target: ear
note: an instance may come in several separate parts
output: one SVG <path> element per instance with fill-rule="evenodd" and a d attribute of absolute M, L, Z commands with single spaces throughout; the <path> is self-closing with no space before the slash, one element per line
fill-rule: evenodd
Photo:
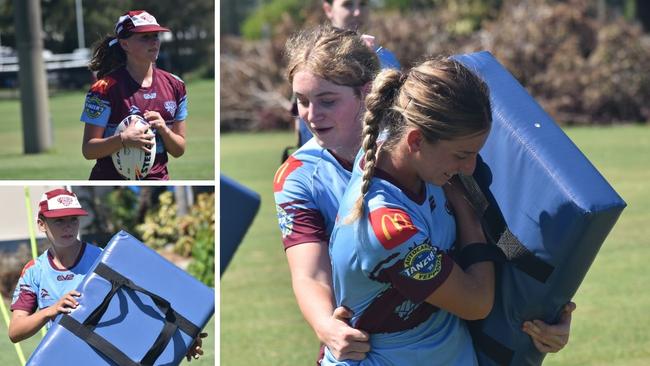
<path fill-rule="evenodd" d="M 37 225 L 40 232 L 46 232 L 46 224 L 44 220 L 40 218 L 38 218 L 37 221 Z"/>
<path fill-rule="evenodd" d="M 422 144 L 424 140 L 422 133 L 418 128 L 413 128 L 407 132 L 406 136 L 406 140 L 408 148 L 409 153 L 415 153 L 420 151 L 422 147 Z"/>
<path fill-rule="evenodd" d="M 327 18 L 331 20 L 332 18 L 332 5 L 326 1 L 323 1 L 322 3 L 322 7 L 325 14 Z"/>
<path fill-rule="evenodd" d="M 118 39 L 118 43 L 121 48 L 126 52 L 128 49 L 128 41 L 125 39 Z"/>

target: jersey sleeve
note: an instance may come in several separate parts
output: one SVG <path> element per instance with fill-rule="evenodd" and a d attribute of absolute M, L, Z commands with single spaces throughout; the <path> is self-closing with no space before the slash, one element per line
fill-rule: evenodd
<path fill-rule="evenodd" d="M 11 306 L 10 307 L 11 311 L 18 310 L 23 310 L 29 312 L 30 314 L 35 312 L 38 306 L 37 295 L 39 285 L 36 281 L 36 277 L 37 268 L 34 260 L 30 260 L 23 268 L 16 287 L 13 293 Z"/>
<path fill-rule="evenodd" d="M 176 100 L 177 106 L 174 116 L 174 121 L 182 121 L 186 120 L 188 113 L 188 99 L 186 87 L 184 82 L 181 78 L 174 74 L 170 74 L 173 78 L 177 101 Z"/>
<path fill-rule="evenodd" d="M 431 242 L 429 230 L 424 223 L 420 222 L 415 215 L 410 215 L 405 208 L 397 206 L 382 206 L 372 208 L 370 212 L 365 218 L 365 228 L 368 239 L 368 245 L 362 246 L 362 250 L 368 252 L 360 256 L 362 261 L 362 268 L 368 273 L 369 277 L 382 282 L 387 282 L 406 298 L 415 303 L 419 303 L 423 301 L 438 288 L 448 277 L 453 267 L 454 263 L 450 256 L 442 250 L 436 244 Z"/>
<path fill-rule="evenodd" d="M 325 221 L 310 190 L 310 180 L 307 174 L 303 174 L 304 163 L 292 155 L 280 167 L 274 176 L 274 194 L 278 221 L 285 249 L 295 245 L 311 242 L 327 242 L 328 238 Z"/>
<path fill-rule="evenodd" d="M 108 95 L 108 91 L 114 82 L 112 78 L 104 78 L 94 82 L 86 96 L 83 109 L 80 120 L 86 123 L 102 127 L 106 127 L 111 113 L 111 103 Z"/>

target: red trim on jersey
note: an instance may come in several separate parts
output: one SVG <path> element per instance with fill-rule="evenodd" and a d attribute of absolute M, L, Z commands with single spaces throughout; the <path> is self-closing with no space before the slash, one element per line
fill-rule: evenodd
<path fill-rule="evenodd" d="M 115 79 L 111 77 L 105 77 L 103 78 L 98 80 L 94 83 L 92 85 L 90 89 L 91 92 L 102 94 L 106 94 L 107 90 L 115 83 Z"/>
<path fill-rule="evenodd" d="M 33 259 L 32 259 L 24 266 L 21 272 L 20 277 L 22 277 L 27 270 L 35 264 L 35 260 Z"/>
<path fill-rule="evenodd" d="M 400 245 L 417 233 L 418 231 L 413 224 L 409 214 L 402 210 L 384 207 L 369 212 L 369 220 L 376 236 L 384 248 L 390 250 Z"/>
<path fill-rule="evenodd" d="M 81 243 L 82 246 L 77 255 L 77 257 L 74 262 L 70 267 L 66 268 L 61 268 L 56 265 L 53 260 L 53 256 L 49 249 L 48 248 L 47 254 L 48 260 L 51 266 L 54 270 L 61 271 L 67 271 L 74 268 L 80 261 L 82 258 L 85 251 L 86 245 L 85 241 Z"/>
<path fill-rule="evenodd" d="M 279 192 L 283 190 L 284 183 L 289 175 L 298 168 L 303 165 L 302 161 L 297 159 L 292 156 L 290 156 L 278 169 L 274 177 L 274 192 Z"/>

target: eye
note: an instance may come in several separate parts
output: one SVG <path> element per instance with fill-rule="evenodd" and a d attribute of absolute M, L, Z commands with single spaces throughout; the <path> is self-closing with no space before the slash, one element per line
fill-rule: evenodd
<path fill-rule="evenodd" d="M 470 156 L 463 154 L 455 154 L 456 159 L 460 160 L 464 160 L 468 158 Z"/>
<path fill-rule="evenodd" d="M 337 101 L 333 99 L 331 100 L 323 100 L 320 102 L 324 105 L 323 106 L 329 107 L 333 106 L 336 102 Z"/>
<path fill-rule="evenodd" d="M 306 99 L 299 97 L 298 96 L 296 100 L 298 104 L 304 107 L 307 107 L 309 105 L 309 101 Z"/>

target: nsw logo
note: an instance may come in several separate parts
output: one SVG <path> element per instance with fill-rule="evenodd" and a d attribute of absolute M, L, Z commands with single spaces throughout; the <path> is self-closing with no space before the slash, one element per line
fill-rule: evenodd
<path fill-rule="evenodd" d="M 384 248 L 389 250 L 398 246 L 406 241 L 418 232 L 417 228 L 413 224 L 412 220 L 406 212 L 400 209 L 381 207 L 381 208 L 371 211 L 369 215 L 369 220 L 376 236 Z"/>

